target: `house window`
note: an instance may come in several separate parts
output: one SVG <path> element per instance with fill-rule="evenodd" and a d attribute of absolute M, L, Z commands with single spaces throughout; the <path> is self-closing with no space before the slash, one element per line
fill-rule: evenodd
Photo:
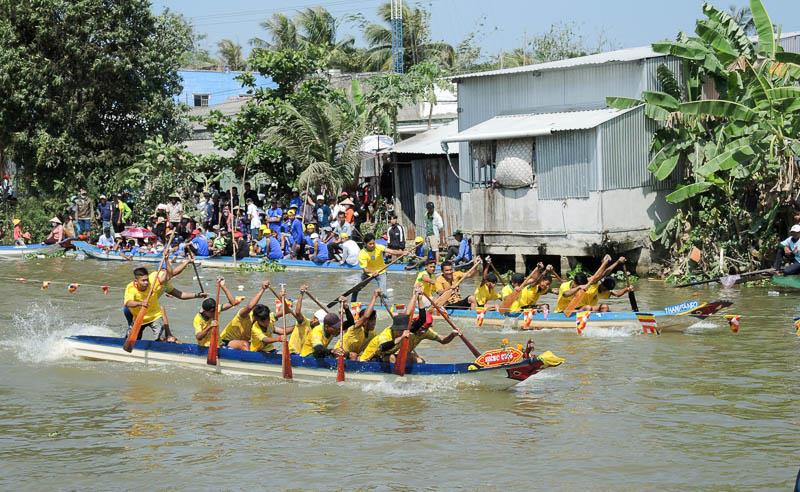
<path fill-rule="evenodd" d="M 209 104 L 209 94 L 195 94 L 193 95 L 194 101 L 194 107 L 207 107 Z"/>
<path fill-rule="evenodd" d="M 489 184 L 494 179 L 496 160 L 497 142 L 493 140 L 491 141 L 478 141 L 470 143 L 470 150 L 473 162 L 473 181 L 476 187 Z"/>

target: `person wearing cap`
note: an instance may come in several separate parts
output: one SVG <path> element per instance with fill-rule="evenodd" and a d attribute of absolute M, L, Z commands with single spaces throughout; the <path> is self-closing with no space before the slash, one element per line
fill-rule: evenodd
<path fill-rule="evenodd" d="M 304 340 L 300 353 L 301 357 L 306 357 L 313 356 L 317 358 L 327 357 L 336 352 L 331 351 L 328 347 L 333 338 L 337 336 L 341 330 L 346 330 L 353 324 L 350 312 L 346 308 L 345 315 L 349 319 L 342 327 L 342 322 L 338 315 L 334 313 L 326 313 L 321 324 L 314 326 L 307 334 Z"/>
<path fill-rule="evenodd" d="M 64 231 L 63 227 L 62 222 L 58 217 L 53 217 L 50 221 L 51 231 L 43 243 L 49 245 L 60 243 L 64 238 Z"/>
<path fill-rule="evenodd" d="M 91 223 L 94 218 L 94 209 L 92 201 L 88 196 L 87 190 L 85 188 L 81 188 L 75 202 L 76 235 L 86 234 L 88 235 L 91 227 Z"/>
<path fill-rule="evenodd" d="M 169 196 L 169 202 L 166 206 L 167 219 L 171 224 L 173 228 L 177 228 L 180 223 L 182 219 L 183 213 L 183 207 L 180 198 L 177 194 L 174 193 Z"/>
<path fill-rule="evenodd" d="M 391 255 L 401 256 L 407 253 L 401 250 L 393 250 L 376 244 L 374 235 L 370 233 L 364 235 L 364 247 L 359 253 L 358 257 L 359 261 L 359 265 L 363 272 L 361 279 L 362 281 L 371 278 L 375 280 L 382 292 L 386 292 L 386 275 L 385 270 L 386 264 L 384 260 L 384 252 Z M 356 303 L 358 294 L 356 290 L 351 297 L 351 301 Z"/>
<path fill-rule="evenodd" d="M 97 247 L 104 250 L 108 251 L 112 249 L 115 245 L 115 240 L 110 228 L 105 228 L 102 233 L 98 239 L 97 243 Z"/>
<path fill-rule="evenodd" d="M 98 218 L 101 223 L 102 229 L 111 228 L 112 224 L 112 205 L 104 194 L 99 195 L 99 201 L 97 206 L 98 214 Z"/>
<path fill-rule="evenodd" d="M 346 206 L 342 205 L 341 202 L 348 199 L 349 195 L 346 191 L 342 191 L 340 194 L 338 199 L 332 209 L 332 216 L 334 219 L 338 216 L 340 212 L 346 212 Z"/>
<path fill-rule="evenodd" d="M 296 209 L 290 208 L 288 215 L 290 221 L 288 226 L 290 235 L 291 235 L 293 247 L 293 256 L 299 259 L 303 256 L 304 252 L 303 250 L 304 246 L 304 229 L 302 221 L 296 216 Z"/>
<path fill-rule="evenodd" d="M 240 350 L 249 351 L 252 337 L 252 327 L 255 319 L 252 311 L 259 305 L 266 310 L 266 319 L 269 320 L 269 308 L 259 303 L 263 295 L 268 289 L 270 285 L 269 281 L 264 281 L 257 292 L 250 300 L 247 305 L 239 310 L 232 320 L 226 324 L 219 336 L 221 345 L 234 349 Z M 264 319 L 264 310 L 259 308 L 258 319 Z"/>
<path fill-rule="evenodd" d="M 209 256 L 209 248 L 208 241 L 200 229 L 194 229 L 191 234 L 190 244 L 192 248 L 192 253 L 199 256 Z"/>
<path fill-rule="evenodd" d="M 317 264 L 323 264 L 330 260 L 328 245 L 323 241 L 321 239 L 317 233 L 312 233 L 310 236 L 311 243 L 309 245 L 310 252 L 309 257 L 310 260 Z"/>
<path fill-rule="evenodd" d="M 448 253 L 445 260 L 450 260 L 457 266 L 461 264 L 471 262 L 473 258 L 473 254 L 468 240 L 460 230 L 456 230 L 453 234 L 454 239 L 458 242 L 458 246 L 452 246 L 448 247 Z"/>
<path fill-rule="evenodd" d="M 306 244 L 306 245 L 310 247 L 312 242 L 310 237 L 313 233 L 317 232 L 315 224 L 311 223 L 306 223 L 305 225 L 304 240 Z"/>
<path fill-rule="evenodd" d="M 191 261 L 187 259 L 179 265 L 173 269 L 168 258 L 164 268 L 154 272 L 149 272 L 145 267 L 139 267 L 133 270 L 134 279 L 125 288 L 123 300 L 124 305 L 122 310 L 128 325 L 128 333 L 132 328 L 136 317 L 141 309 L 145 310 L 141 328 L 137 340 L 141 340 L 144 333 L 144 328 L 150 327 L 154 331 L 159 327 L 157 339 L 161 341 L 176 341 L 172 335 L 167 324 L 163 323 L 163 314 L 159 299 L 164 293 L 181 300 L 202 299 L 207 298 L 207 293 L 198 293 L 184 292 L 172 286 L 171 280 L 182 273 Z M 152 284 L 152 295 L 148 295 Z"/>
<path fill-rule="evenodd" d="M 405 268 L 407 270 L 419 269 L 428 259 L 432 259 L 432 256 L 425 243 L 424 238 L 420 236 L 416 236 L 414 242 L 414 255 L 409 257 L 408 262 Z"/>
<path fill-rule="evenodd" d="M 268 249 L 269 245 L 270 229 L 266 224 L 262 224 L 259 228 L 257 236 L 252 239 L 254 242 L 254 254 L 259 255 L 264 255 Z"/>
<path fill-rule="evenodd" d="M 267 220 L 270 229 L 279 233 L 281 232 L 281 220 L 284 212 L 278 205 L 277 199 L 274 196 L 270 201 L 270 207 L 266 210 Z"/>
<path fill-rule="evenodd" d="M 217 280 L 217 284 L 227 297 L 228 302 L 218 307 L 214 298 L 206 298 L 201 304 L 201 309 L 195 316 L 193 320 L 193 326 L 197 345 L 203 347 L 209 347 L 213 328 L 218 326 L 215 317 L 216 311 L 222 312 L 226 311 L 239 304 L 227 287 L 223 278 L 219 277 Z"/>
<path fill-rule="evenodd" d="M 291 197 L 289 203 L 289 208 L 293 207 L 299 211 L 303 204 L 303 201 L 297 188 L 293 188 L 291 191 Z"/>
<path fill-rule="evenodd" d="M 425 240 L 430 249 L 434 254 L 436 262 L 439 263 L 439 249 L 441 244 L 445 243 L 444 232 L 444 224 L 442 218 L 438 212 L 436 212 L 433 202 L 426 202 L 426 212 L 424 216 L 424 222 Z"/>
<path fill-rule="evenodd" d="M 26 246 L 25 240 L 30 240 L 31 236 L 29 232 L 23 232 L 21 225 L 21 220 L 17 218 L 12 219 L 13 231 L 13 239 L 16 246 Z"/>
<path fill-rule="evenodd" d="M 266 239 L 266 246 L 262 253 L 270 260 L 279 260 L 284 258 L 283 248 L 279 239 L 279 233 L 273 230 L 269 229 L 269 235 Z"/>
<path fill-rule="evenodd" d="M 374 308 L 376 301 L 382 294 L 380 289 L 376 289 L 373 293 L 372 297 L 368 305 L 360 310 L 358 320 L 344 332 L 343 337 L 334 345 L 334 350 L 342 350 L 345 356 L 351 360 L 357 360 L 359 355 L 364 351 L 366 347 L 373 337 L 377 319 L 377 314 Z"/>
<path fill-rule="evenodd" d="M 355 267 L 359 265 L 359 257 L 360 249 L 358 245 L 350 236 L 346 231 L 339 234 L 340 242 L 339 246 L 341 250 L 341 264 Z"/>
<path fill-rule="evenodd" d="M 789 231 L 790 236 L 780 243 L 777 249 L 773 267 L 778 275 L 795 275 L 800 274 L 800 224 L 794 224 Z M 783 266 L 785 260 L 788 259 L 789 263 L 786 267 Z"/>
<path fill-rule="evenodd" d="M 350 198 L 346 198 L 346 199 L 340 202 L 340 206 L 344 208 L 345 217 L 345 221 L 355 227 L 355 204 Z"/>
<path fill-rule="evenodd" d="M 316 204 L 314 210 L 314 214 L 318 223 L 320 228 L 324 228 L 330 226 L 331 216 L 331 211 L 330 207 L 326 204 L 324 200 L 324 196 L 320 194 L 316 198 Z"/>
<path fill-rule="evenodd" d="M 343 233 L 346 233 L 351 236 L 353 235 L 353 225 L 346 221 L 346 213 L 342 210 L 337 213 L 337 220 L 333 223 L 332 228 L 333 232 L 340 235 Z"/>

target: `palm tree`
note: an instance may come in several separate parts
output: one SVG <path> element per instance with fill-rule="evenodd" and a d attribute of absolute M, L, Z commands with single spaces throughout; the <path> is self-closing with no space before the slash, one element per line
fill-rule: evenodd
<path fill-rule="evenodd" d="M 241 45 L 229 39 L 222 39 L 218 44 L 219 55 L 222 64 L 230 70 L 237 71 L 244 70 L 246 67 L 246 63 L 243 56 Z"/>
<path fill-rule="evenodd" d="M 250 44 L 254 47 L 261 48 L 266 48 L 274 50 L 295 49 L 299 49 L 301 44 L 296 25 L 290 17 L 281 13 L 277 13 L 260 24 L 268 33 L 271 39 L 270 41 L 266 41 L 259 38 L 254 38 L 250 40 Z"/>
<path fill-rule="evenodd" d="M 280 123 L 267 128 L 263 133 L 264 143 L 281 149 L 290 162 L 288 172 L 299 174 L 297 185 L 302 186 L 325 187 L 330 190 L 338 191 L 353 182 L 361 162 L 360 153 L 361 141 L 365 134 L 364 119 L 358 116 L 355 106 L 344 98 L 322 104 L 311 104 L 306 107 L 298 107 L 289 103 L 282 103 L 280 108 L 283 114 Z"/>
<path fill-rule="evenodd" d="M 422 61 L 433 61 L 444 67 L 449 68 L 454 67 L 456 55 L 454 48 L 448 43 L 431 41 L 430 28 L 430 16 L 428 12 L 420 7 L 410 8 L 403 4 L 403 33 L 404 65 L 407 69 Z M 365 27 L 364 36 L 370 48 L 372 70 L 390 70 L 392 63 L 392 56 L 391 3 L 387 2 L 379 7 L 378 15 L 387 25 L 370 24 Z"/>

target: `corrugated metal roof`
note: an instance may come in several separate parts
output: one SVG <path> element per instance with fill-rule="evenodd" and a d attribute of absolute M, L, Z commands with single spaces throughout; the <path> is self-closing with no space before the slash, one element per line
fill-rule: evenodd
<path fill-rule="evenodd" d="M 542 63 L 511 68 L 487 71 L 454 76 L 453 79 L 456 81 L 469 78 L 510 74 L 532 72 L 561 69 L 580 66 L 602 64 L 610 62 L 620 62 L 667 56 L 653 51 L 650 46 L 644 46 L 642 47 L 630 48 L 573 58 Z"/>
<path fill-rule="evenodd" d="M 400 154 L 415 154 L 438 155 L 445 155 L 440 143 L 445 139 L 454 136 L 458 133 L 458 121 L 451 122 L 424 132 L 394 145 L 390 152 Z M 458 154 L 458 144 L 449 144 L 449 154 Z"/>
<path fill-rule="evenodd" d="M 567 112 L 509 115 L 503 115 L 492 118 L 450 137 L 443 138 L 442 141 L 451 142 L 509 139 L 542 136 L 561 131 L 580 130 L 590 129 L 625 113 L 631 110 L 607 109 Z"/>

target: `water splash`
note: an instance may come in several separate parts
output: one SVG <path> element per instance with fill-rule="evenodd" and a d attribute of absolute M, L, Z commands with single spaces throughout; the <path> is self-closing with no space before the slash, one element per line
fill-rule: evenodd
<path fill-rule="evenodd" d="M 637 327 L 593 327 L 590 323 L 584 331 L 582 336 L 589 338 L 607 338 L 630 337 L 641 333 L 641 329 Z"/>
<path fill-rule="evenodd" d="M 2 341 L 5 348 L 13 353 L 21 362 L 37 363 L 52 362 L 69 357 L 70 350 L 65 338 L 73 335 L 120 336 L 107 326 L 83 323 L 70 323 L 63 320 L 61 316 L 61 309 L 48 302 L 46 303 L 32 303 L 28 308 L 28 312 L 14 314 L 11 321 L 10 328 L 6 333 Z"/>
<path fill-rule="evenodd" d="M 702 320 L 695 323 L 690 326 L 686 329 L 686 333 L 699 333 L 704 332 L 710 330 L 720 328 L 716 323 L 706 320 Z"/>
<path fill-rule="evenodd" d="M 458 381 L 454 378 L 439 377 L 429 380 L 407 380 L 399 379 L 391 381 L 383 381 L 361 384 L 362 392 L 387 396 L 412 396 L 426 394 L 440 393 L 454 390 L 465 384 L 463 381 Z"/>

